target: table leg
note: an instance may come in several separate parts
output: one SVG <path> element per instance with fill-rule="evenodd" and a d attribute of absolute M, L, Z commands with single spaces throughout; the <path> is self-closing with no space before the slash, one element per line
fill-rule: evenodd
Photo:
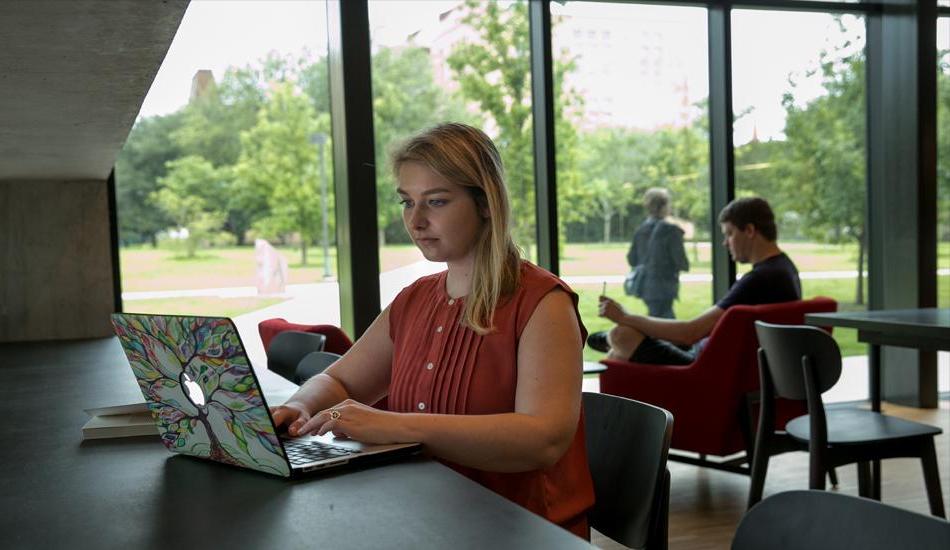
<path fill-rule="evenodd" d="M 869 352 L 869 391 L 872 411 L 877 412 L 881 412 L 881 386 L 882 382 L 881 367 L 881 345 L 871 344 Z M 871 464 L 872 473 L 871 476 L 871 498 L 881 501 L 881 464 L 880 460 L 873 460 Z"/>
<path fill-rule="evenodd" d="M 869 395 L 871 403 L 872 411 L 877 412 L 881 411 L 881 351 L 881 346 L 873 344 L 871 344 L 869 358 Z"/>

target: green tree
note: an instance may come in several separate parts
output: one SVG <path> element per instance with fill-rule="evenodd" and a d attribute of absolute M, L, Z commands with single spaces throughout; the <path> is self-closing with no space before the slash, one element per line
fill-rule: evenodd
<path fill-rule="evenodd" d="M 805 102 L 796 99 L 797 84 L 794 78 L 790 78 L 792 89 L 783 96 L 786 119 L 787 154 L 780 158 L 780 168 L 787 178 L 789 206 L 801 215 L 805 234 L 823 242 L 837 243 L 850 241 L 858 244 L 856 304 L 864 304 L 865 224 L 865 65 L 862 51 L 849 54 L 833 51 L 822 53 L 818 74 L 825 94 Z"/>
<path fill-rule="evenodd" d="M 159 189 L 159 180 L 166 175 L 166 163 L 181 156 L 183 151 L 170 136 L 180 127 L 182 118 L 180 112 L 168 115 L 143 118 L 136 122 L 116 162 L 116 194 L 120 239 L 123 243 L 149 241 L 153 246 L 157 245 L 156 235 L 169 226 L 171 221 L 162 209 L 158 208 L 153 199 L 153 194 Z"/>
<path fill-rule="evenodd" d="M 188 230 L 185 239 L 186 257 L 193 258 L 198 248 L 202 243 L 214 238 L 224 223 L 225 213 L 220 210 L 218 199 L 226 191 L 217 171 L 211 163 L 198 156 L 190 155 L 168 162 L 166 175 L 159 180 L 161 188 L 153 194 L 152 199 L 180 229 Z"/>
<path fill-rule="evenodd" d="M 240 68 L 228 68 L 220 82 L 192 101 L 181 112 L 183 123 L 173 136 L 182 151 L 205 158 L 221 171 L 222 177 L 231 177 L 231 169 L 238 161 L 241 149 L 240 135 L 257 123 L 257 114 L 266 101 L 265 92 L 268 82 L 280 82 L 287 77 L 287 61 L 272 54 L 257 67 L 250 65 Z M 233 234 L 239 245 L 243 244 L 246 233 L 254 221 L 266 215 L 268 209 L 267 196 L 258 189 L 248 187 L 236 182 L 225 197 L 220 198 L 226 206 L 227 214 L 225 229 Z"/>
<path fill-rule="evenodd" d="M 937 87 L 938 99 L 938 154 L 937 171 L 938 193 L 938 220 L 941 231 L 939 238 L 943 240 L 950 240 L 950 50 L 942 50 L 938 55 L 939 66 Z"/>
<path fill-rule="evenodd" d="M 664 187 L 672 193 L 674 213 L 680 217 L 693 223 L 696 229 L 694 233 L 694 244 L 701 234 L 707 234 L 709 211 L 708 139 L 700 121 L 693 125 L 680 128 L 665 128 L 652 133 L 649 138 L 650 142 L 650 152 L 646 159 L 645 174 L 648 187 Z"/>
<path fill-rule="evenodd" d="M 648 137 L 645 133 L 623 128 L 603 128 L 579 135 L 579 172 L 584 175 L 582 184 L 578 186 L 578 200 L 576 211 L 583 212 L 585 218 L 595 218 L 589 213 L 597 213 L 597 224 L 603 228 L 603 242 L 609 242 L 610 235 L 613 231 L 611 221 L 616 215 L 620 226 L 632 206 L 639 204 L 639 198 L 648 186 L 644 169 L 647 156 Z"/>
<path fill-rule="evenodd" d="M 478 107 L 486 117 L 485 126 L 495 129 L 494 141 L 502 154 L 513 214 L 512 232 L 516 243 L 528 250 L 534 244 L 536 226 L 534 180 L 529 27 L 526 2 L 503 3 L 467 0 L 462 8 L 462 23 L 474 29 L 477 39 L 458 43 L 447 60 L 463 98 Z M 564 75 L 574 69 L 573 61 L 562 52 L 554 63 L 554 89 L 558 91 L 555 109 L 555 120 L 558 167 L 558 197 L 567 201 L 576 196 L 581 182 L 577 174 L 575 154 L 576 135 L 568 117 L 579 112 L 582 107 L 577 94 L 563 85 Z"/>
<path fill-rule="evenodd" d="M 396 224 L 401 225 L 401 209 L 396 199 L 394 178 L 390 170 L 389 153 L 393 145 L 426 127 L 445 120 L 451 120 L 478 124 L 482 122 L 466 112 L 458 100 L 451 98 L 435 84 L 432 72 L 432 62 L 427 50 L 416 47 L 398 48 L 381 48 L 373 57 L 372 64 L 374 123 L 376 138 L 377 206 L 379 237 L 381 245 L 385 244 L 386 228 Z"/>
<path fill-rule="evenodd" d="M 269 213 L 257 222 L 256 227 L 266 235 L 283 237 L 294 232 L 299 239 L 302 265 L 307 265 L 307 250 L 320 228 L 320 193 L 318 183 L 317 150 L 312 140 L 315 133 L 329 134 L 329 115 L 316 116 L 309 97 L 300 93 L 296 86 L 288 82 L 275 85 L 267 102 L 259 112 L 256 126 L 241 134 L 242 149 L 235 173 L 242 186 L 266 193 L 269 207 Z M 327 198 L 332 212 L 332 187 Z"/>

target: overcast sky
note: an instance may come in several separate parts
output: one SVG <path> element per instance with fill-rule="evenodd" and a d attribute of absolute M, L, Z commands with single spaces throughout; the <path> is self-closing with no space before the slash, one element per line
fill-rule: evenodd
<path fill-rule="evenodd" d="M 140 117 L 174 112 L 187 102 L 192 75 L 199 69 L 210 69 L 219 80 L 227 67 L 253 64 L 271 52 L 297 56 L 306 50 L 319 55 L 326 52 L 326 15 L 324 2 L 309 0 L 193 0 L 143 105 Z M 733 96 L 736 110 L 754 105 L 753 113 L 736 123 L 736 144 L 748 141 L 754 123 L 760 138 L 780 137 L 784 122 L 784 112 L 780 104 L 781 95 L 788 88 L 787 79 L 790 72 L 801 74 L 816 63 L 819 50 L 830 46 L 827 37 L 836 35 L 828 15 L 802 12 L 769 12 L 762 10 L 736 10 L 733 17 Z M 438 14 L 458 3 L 436 0 L 378 0 L 370 3 L 371 34 L 375 45 L 402 45 L 409 34 L 427 25 L 437 25 Z M 568 2 L 565 6 L 554 4 L 556 11 L 567 15 L 629 18 L 676 17 L 677 9 L 698 11 L 694 8 Z M 704 61 L 706 54 L 706 42 L 702 38 L 696 42 L 682 41 L 679 54 L 683 59 Z M 706 66 L 686 67 L 701 89 L 708 89 Z M 938 27 L 938 38 L 943 47 L 950 47 L 950 21 L 944 19 Z M 863 22 L 849 17 L 847 23 L 863 44 Z M 810 98 L 819 93 L 821 88 L 813 84 L 804 86 L 800 94 Z"/>

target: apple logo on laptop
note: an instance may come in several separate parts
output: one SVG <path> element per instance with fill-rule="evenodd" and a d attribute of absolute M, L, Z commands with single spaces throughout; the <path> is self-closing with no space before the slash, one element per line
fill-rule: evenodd
<path fill-rule="evenodd" d="M 192 380 L 187 373 L 182 372 L 182 376 L 184 380 L 184 386 L 186 395 L 193 404 L 200 407 L 205 405 L 205 397 L 199 384 Z"/>

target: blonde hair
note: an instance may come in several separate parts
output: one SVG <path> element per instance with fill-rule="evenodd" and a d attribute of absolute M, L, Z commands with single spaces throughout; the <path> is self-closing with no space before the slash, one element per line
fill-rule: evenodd
<path fill-rule="evenodd" d="M 421 163 L 448 180 L 466 188 L 473 198 L 479 210 L 487 209 L 489 218 L 483 225 L 476 244 L 471 292 L 465 301 L 461 321 L 482 336 L 492 331 L 494 311 L 504 298 L 511 295 L 519 284 L 521 256 L 512 239 L 510 229 L 510 207 L 505 184 L 501 158 L 491 139 L 479 129 L 460 123 L 444 123 L 428 129 L 409 139 L 396 149 L 391 156 L 393 171 L 397 177 L 401 166 L 409 161 Z"/>
<path fill-rule="evenodd" d="M 649 214 L 654 217 L 659 218 L 665 217 L 668 213 L 667 209 L 669 206 L 671 198 L 669 192 L 663 188 L 654 187 L 647 190 L 643 198 L 644 204 Z"/>

